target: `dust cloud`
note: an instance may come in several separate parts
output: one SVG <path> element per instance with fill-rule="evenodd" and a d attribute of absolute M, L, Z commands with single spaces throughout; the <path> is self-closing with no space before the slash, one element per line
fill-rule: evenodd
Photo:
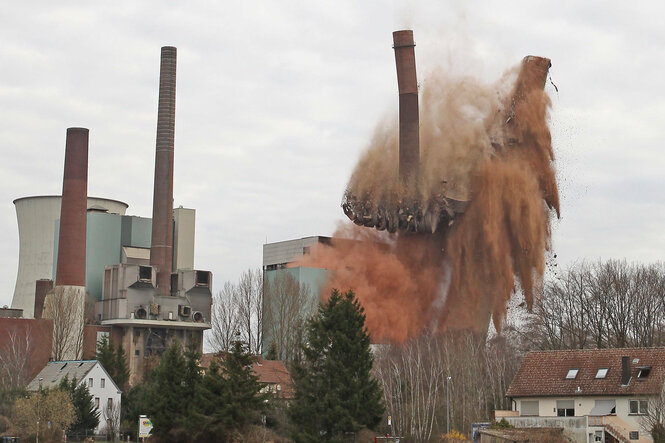
<path fill-rule="evenodd" d="M 330 269 L 329 278 L 321 294 L 329 294 L 331 289 L 354 290 L 366 311 L 368 328 L 374 342 L 402 342 L 427 328 L 444 331 L 467 330 L 486 335 L 491 320 L 499 332 L 505 316 L 507 302 L 518 289 L 524 293 L 528 306 L 532 304 L 534 291 L 542 281 L 546 252 L 550 246 L 550 219 L 559 215 L 559 201 L 548 120 L 550 101 L 543 88 L 550 64 L 548 58 L 526 57 L 520 65 L 506 72 L 497 83 L 488 85 L 472 77 L 454 77 L 441 71 L 435 72 L 422 84 L 420 118 L 420 173 L 415 189 L 404 189 L 398 175 L 398 136 L 396 124 L 380 125 L 350 178 L 346 193 L 371 208 L 397 206 L 406 199 L 415 198 L 422 207 L 434 207 L 442 196 L 464 203 L 464 210 L 432 226 L 431 232 L 410 232 L 402 230 L 392 233 L 346 223 L 338 227 L 330 246 L 322 245 L 312 249 L 299 265 Z"/>

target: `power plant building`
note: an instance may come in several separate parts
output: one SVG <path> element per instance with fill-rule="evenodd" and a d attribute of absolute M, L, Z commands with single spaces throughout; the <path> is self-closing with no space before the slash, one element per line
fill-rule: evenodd
<path fill-rule="evenodd" d="M 265 244 L 263 246 L 263 269 L 265 286 L 263 303 L 264 309 L 263 331 L 262 335 L 263 339 L 262 348 L 264 355 L 269 351 L 273 339 L 271 331 L 275 329 L 273 323 L 275 317 L 266 312 L 273 304 L 271 299 L 274 295 L 269 286 L 279 278 L 288 275 L 302 288 L 306 288 L 311 299 L 308 305 L 315 311 L 321 297 L 320 290 L 326 281 L 329 270 L 320 268 L 306 267 L 299 264 L 300 260 L 317 244 L 330 244 L 331 238 L 322 236 L 312 236 L 297 239 Z"/>
<path fill-rule="evenodd" d="M 71 335 L 66 337 L 67 350 L 57 349 L 59 338 L 54 336 L 51 358 L 68 359 L 94 358 L 96 342 L 106 334 L 116 346 L 122 344 L 128 359 L 131 385 L 137 383 L 174 339 L 184 346 L 195 343 L 202 352 L 203 331 L 210 328 L 212 296 L 212 273 L 194 268 L 195 210 L 181 207 L 173 208 L 173 165 L 174 156 L 176 47 L 162 47 L 161 58 L 153 210 L 153 219 L 126 215 L 127 204 L 116 200 L 87 197 L 88 130 L 84 128 L 68 128 L 63 183 L 63 196 L 26 197 L 15 200 L 20 238 L 19 266 L 12 308 L 23 309 L 23 317 L 52 318 L 55 335 L 63 316 L 57 316 L 58 302 L 70 311 Z"/>

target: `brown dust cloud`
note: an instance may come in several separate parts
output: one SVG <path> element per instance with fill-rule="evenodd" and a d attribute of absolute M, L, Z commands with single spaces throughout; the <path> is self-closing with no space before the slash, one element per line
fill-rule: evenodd
<path fill-rule="evenodd" d="M 543 88 L 550 64 L 548 58 L 528 57 L 493 84 L 485 84 L 472 77 L 457 77 L 437 71 L 422 82 L 420 94 L 420 171 L 416 190 L 403 190 L 398 175 L 398 123 L 378 125 L 365 153 L 360 158 L 349 180 L 347 192 L 371 205 L 375 202 L 398 202 L 405 194 L 416 195 L 424 208 L 441 194 L 467 203 L 465 211 L 427 233 L 398 231 L 393 233 L 355 225 L 349 222 L 340 225 L 329 246 L 318 245 L 298 265 L 330 269 L 329 277 L 320 294 L 329 295 L 332 288 L 354 291 L 365 309 L 368 329 L 374 342 L 402 342 L 428 328 L 443 331 L 469 330 L 486 335 L 491 320 L 499 332 L 506 313 L 506 305 L 512 294 L 521 289 L 529 307 L 543 276 L 546 252 L 550 247 L 550 221 L 560 210 L 548 116 L 550 100 Z"/>

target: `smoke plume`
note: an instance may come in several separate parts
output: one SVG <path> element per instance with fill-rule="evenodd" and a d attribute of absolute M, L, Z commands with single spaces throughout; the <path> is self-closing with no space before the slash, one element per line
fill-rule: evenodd
<path fill-rule="evenodd" d="M 380 125 L 352 174 L 346 194 L 369 208 L 398 207 L 406 200 L 415 199 L 421 208 L 436 208 L 443 196 L 465 203 L 464 212 L 432 226 L 431 232 L 410 232 L 402 230 L 392 233 L 350 224 L 340 226 L 329 246 L 319 245 L 299 265 L 331 269 L 329 278 L 321 293 L 327 296 L 332 288 L 354 291 L 365 308 L 368 328 L 374 341 L 401 342 L 427 328 L 442 330 L 469 330 L 485 334 L 492 319 L 498 331 L 505 316 L 507 301 L 516 290 L 522 291 L 530 308 L 534 291 L 542 280 L 546 252 L 550 245 L 550 220 L 553 214 L 559 215 L 559 203 L 548 122 L 549 100 L 543 88 L 549 65 L 548 59 L 527 56 L 519 67 L 509 70 L 496 84 L 486 85 L 471 77 L 452 77 L 436 71 L 422 85 L 420 119 L 420 172 L 416 189 L 404 189 L 398 175 L 398 137 L 396 125 Z"/>

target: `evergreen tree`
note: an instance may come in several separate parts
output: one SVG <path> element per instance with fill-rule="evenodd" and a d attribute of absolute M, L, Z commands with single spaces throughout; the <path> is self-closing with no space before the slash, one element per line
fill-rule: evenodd
<path fill-rule="evenodd" d="M 93 434 L 95 429 L 99 423 L 100 411 L 93 403 L 93 397 L 90 393 L 86 383 L 77 384 L 76 377 L 70 381 L 66 376 L 60 383 L 60 388 L 70 394 L 75 414 L 74 422 L 70 425 L 68 434 L 80 437 Z"/>
<path fill-rule="evenodd" d="M 369 336 L 365 327 L 364 310 L 351 291 L 343 295 L 334 289 L 328 302 L 320 307 L 317 315 L 310 320 L 307 326 L 307 345 L 303 348 L 304 361 L 295 365 L 294 376 L 296 387 L 296 396 L 289 408 L 289 416 L 294 427 L 293 437 L 296 442 L 336 442 L 345 440 L 345 433 L 355 432 L 364 427 L 372 428 L 379 424 L 384 410 L 381 398 L 382 394 L 378 382 L 369 375 L 373 362 Z"/>
<path fill-rule="evenodd" d="M 258 382 L 258 378 L 252 371 L 253 358 L 244 342 L 235 341 L 230 352 L 225 354 L 220 366 L 217 362 L 213 361 L 206 375 L 202 380 L 192 415 L 192 429 L 197 430 L 195 440 L 199 442 L 217 442 L 234 441 L 235 435 L 245 429 L 247 425 L 258 421 L 261 412 L 265 409 L 269 394 L 261 393 L 262 385 Z"/>
<path fill-rule="evenodd" d="M 123 344 L 119 344 L 115 351 L 114 360 L 114 372 L 111 376 L 117 385 L 124 393 L 129 381 L 129 369 L 126 354 L 122 345 Z"/>
<path fill-rule="evenodd" d="M 104 336 L 97 341 L 97 347 L 96 358 L 113 379 L 115 381 L 114 375 L 115 361 L 115 350 L 113 345 L 107 336 Z"/>
<path fill-rule="evenodd" d="M 272 341 L 269 348 L 268 352 L 266 356 L 266 360 L 279 360 L 278 355 L 276 342 Z"/>
<path fill-rule="evenodd" d="M 129 379 L 129 369 L 125 352 L 121 343 L 116 349 L 107 336 L 103 336 L 97 343 L 97 359 L 102 365 L 116 384 L 124 393 Z"/>
<path fill-rule="evenodd" d="M 186 385 L 187 363 L 183 355 L 180 345 L 175 339 L 162 355 L 160 363 L 154 370 L 152 374 L 152 380 L 148 387 L 144 405 L 153 424 L 153 433 L 158 440 L 171 441 L 178 441 L 184 438 L 182 426 L 187 413 L 187 404 L 185 400 L 188 395 L 187 390 L 192 388 Z"/>

